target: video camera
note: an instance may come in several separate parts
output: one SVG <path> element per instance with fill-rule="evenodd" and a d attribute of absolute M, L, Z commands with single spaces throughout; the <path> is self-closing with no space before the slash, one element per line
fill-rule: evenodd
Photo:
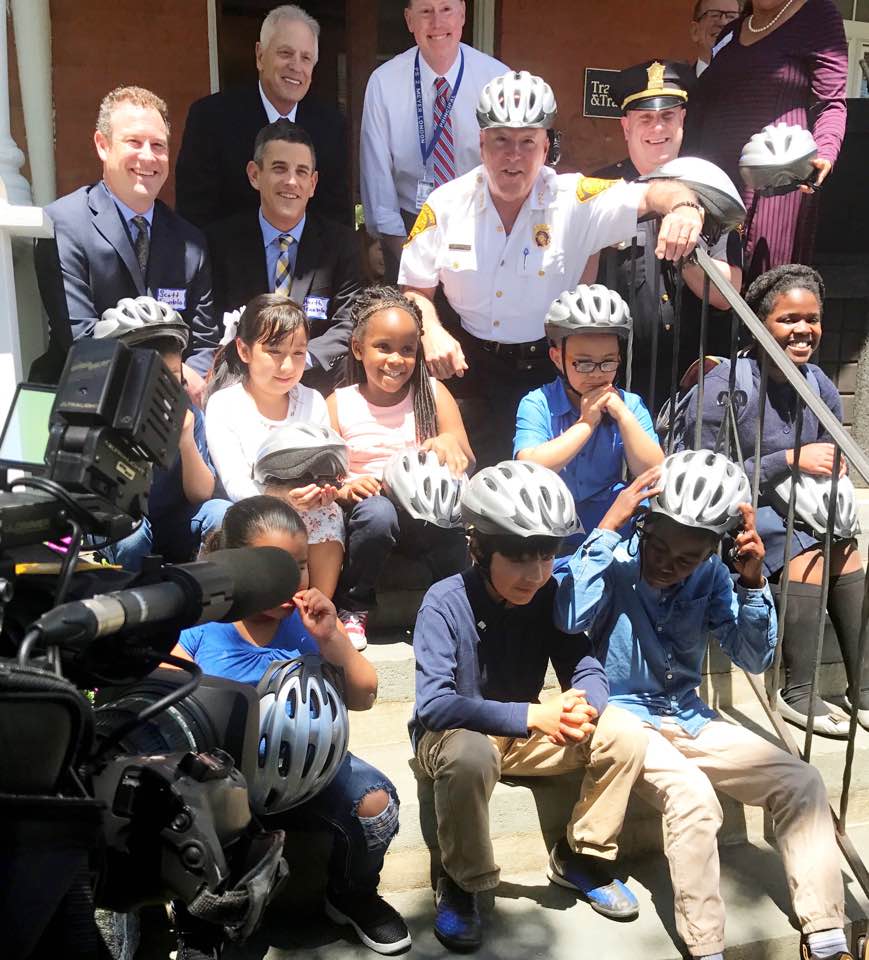
<path fill-rule="evenodd" d="M 204 677 L 192 661 L 171 655 L 181 629 L 211 620 L 234 621 L 284 601 L 298 582 L 298 569 L 287 552 L 266 548 L 219 551 L 206 560 L 169 567 L 150 557 L 140 576 L 78 560 L 85 536 L 94 548 L 129 535 L 145 512 L 153 465 L 173 463 L 186 409 L 183 389 L 153 350 L 132 350 L 116 340 L 86 340 L 73 345 L 57 390 L 20 384 L 0 441 L 1 486 L 7 487 L 7 468 L 29 470 L 0 495 L 0 813 L 4 827 L 0 844 L 0 911 L 6 959 L 107 956 L 94 921 L 95 905 L 125 913 L 145 904 L 173 902 L 182 927 L 216 943 L 248 937 L 285 872 L 282 831 L 265 832 L 251 815 L 246 782 L 257 770 L 258 703 L 252 686 Z M 80 690 L 98 688 L 96 706 Z"/>

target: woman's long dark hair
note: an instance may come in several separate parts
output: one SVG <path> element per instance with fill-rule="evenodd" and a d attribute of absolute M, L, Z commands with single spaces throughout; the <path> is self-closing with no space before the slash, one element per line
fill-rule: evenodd
<path fill-rule="evenodd" d="M 419 334 L 415 367 L 409 384 L 413 394 L 413 407 L 417 444 L 438 435 L 438 425 L 435 398 L 426 369 L 422 340 L 423 331 L 422 314 L 418 306 L 395 287 L 384 285 L 374 285 L 358 294 L 351 310 L 351 317 L 353 321 L 352 338 L 361 343 L 371 317 L 380 310 L 399 309 L 409 314 L 416 322 Z M 347 355 L 345 365 L 345 383 L 349 385 L 365 383 L 367 378 L 362 362 L 356 358 L 351 350 Z"/>
<path fill-rule="evenodd" d="M 271 346 L 276 345 L 297 331 L 303 330 L 306 341 L 310 335 L 310 327 L 304 311 L 295 302 L 280 294 L 269 293 L 256 296 L 246 306 L 239 320 L 236 336 L 251 349 L 258 342 Z M 211 377 L 207 389 L 207 398 L 218 390 L 245 379 L 247 372 L 247 366 L 238 353 L 237 340 L 233 339 L 230 343 L 219 347 L 214 358 Z"/>
<path fill-rule="evenodd" d="M 293 535 L 307 532 L 304 523 L 297 511 L 282 499 L 268 495 L 257 495 L 236 502 L 225 512 L 221 529 L 210 534 L 203 546 L 203 552 L 207 554 L 217 550 L 247 547 L 259 536 L 275 532 Z"/>

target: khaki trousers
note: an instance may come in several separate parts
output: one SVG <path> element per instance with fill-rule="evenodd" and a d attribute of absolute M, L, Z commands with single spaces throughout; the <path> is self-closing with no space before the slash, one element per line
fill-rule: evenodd
<path fill-rule="evenodd" d="M 663 813 L 665 850 L 671 874 L 677 930 L 694 957 L 724 951 L 724 905 L 720 895 L 717 836 L 724 815 L 715 793 L 716 789 L 746 805 L 764 807 L 772 816 L 777 847 L 783 859 L 795 914 L 804 933 L 843 927 L 844 893 L 835 836 L 825 787 L 818 770 L 740 726 L 715 719 L 693 738 L 673 722 L 664 722 L 660 731 L 650 728 L 643 774 L 636 784 L 637 793 Z"/>
<path fill-rule="evenodd" d="M 526 739 L 494 737 L 463 729 L 424 733 L 415 753 L 426 774 L 433 779 L 438 841 L 444 870 L 464 891 L 475 892 L 494 888 L 500 880 L 489 831 L 489 799 L 502 773 L 523 777 L 556 775 L 585 767 L 586 772 L 565 834 L 573 851 L 614 860 L 630 792 L 641 771 L 647 747 L 647 734 L 641 722 L 619 707 L 606 706 L 589 741 L 565 747 L 556 746 L 537 733 Z"/>

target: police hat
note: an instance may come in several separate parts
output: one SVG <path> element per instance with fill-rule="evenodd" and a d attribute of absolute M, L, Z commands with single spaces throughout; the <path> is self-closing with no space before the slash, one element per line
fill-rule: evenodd
<path fill-rule="evenodd" d="M 686 64 L 663 60 L 653 60 L 626 68 L 619 73 L 613 85 L 613 98 L 620 107 L 623 114 L 631 110 L 660 110 L 686 105 L 691 76 L 690 67 Z"/>

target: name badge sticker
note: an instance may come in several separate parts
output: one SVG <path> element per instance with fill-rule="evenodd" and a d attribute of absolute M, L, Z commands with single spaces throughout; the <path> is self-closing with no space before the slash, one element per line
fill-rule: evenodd
<path fill-rule="evenodd" d="M 328 308 L 330 301 L 329 297 L 310 296 L 305 298 L 303 306 L 305 313 L 309 320 L 324 320 L 328 319 Z"/>
<path fill-rule="evenodd" d="M 157 300 L 177 310 L 186 310 L 186 289 L 158 288 L 156 296 Z"/>

